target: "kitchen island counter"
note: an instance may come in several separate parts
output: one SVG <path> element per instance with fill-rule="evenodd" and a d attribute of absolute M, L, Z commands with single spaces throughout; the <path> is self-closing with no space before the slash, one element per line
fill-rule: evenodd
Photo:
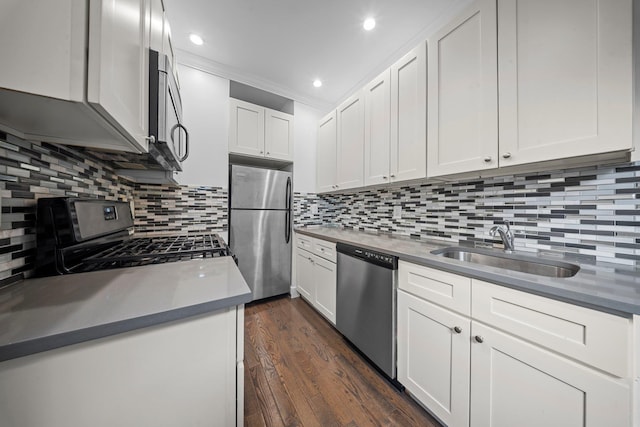
<path fill-rule="evenodd" d="M 138 329 L 212 312 L 229 307 L 241 305 L 251 300 L 251 292 L 231 257 L 220 257 L 154 265 L 106 270 L 94 272 L 30 279 L 0 291 L 0 361 L 6 360 Z"/>
<path fill-rule="evenodd" d="M 582 259 L 570 255 L 558 253 L 547 253 L 537 256 L 541 259 L 576 264 L 581 268 L 575 276 L 567 278 L 557 278 L 545 277 L 450 259 L 431 254 L 432 250 L 455 246 L 456 243 L 424 239 L 415 239 L 383 233 L 374 233 L 327 226 L 297 227 L 296 232 L 332 242 L 341 242 L 397 256 L 402 260 L 490 282 L 539 295 L 627 317 L 640 314 L 640 275 L 637 268 L 604 262 L 586 262 Z M 535 255 L 523 251 L 518 253 L 524 255 Z"/>

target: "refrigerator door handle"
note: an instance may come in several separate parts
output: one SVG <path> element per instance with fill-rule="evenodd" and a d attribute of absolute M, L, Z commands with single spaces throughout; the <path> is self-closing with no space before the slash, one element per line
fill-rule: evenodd
<path fill-rule="evenodd" d="M 285 243 L 289 243 L 291 236 L 291 214 L 289 210 L 287 210 L 285 216 Z"/>
<path fill-rule="evenodd" d="M 292 190 L 292 186 L 291 177 L 287 177 L 286 188 L 285 202 L 286 208 L 287 210 L 291 210 L 292 194 L 291 195 Z"/>
<path fill-rule="evenodd" d="M 285 243 L 289 243 L 291 236 L 291 218 L 292 212 L 291 214 L 292 192 L 292 187 L 291 178 L 287 176 L 286 191 L 286 209 L 285 222 L 286 220 L 285 229 Z"/>

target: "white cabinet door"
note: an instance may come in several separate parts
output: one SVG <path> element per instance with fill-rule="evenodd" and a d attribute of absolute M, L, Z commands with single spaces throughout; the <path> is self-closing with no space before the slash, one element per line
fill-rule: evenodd
<path fill-rule="evenodd" d="M 149 32 L 146 26 L 147 0 L 97 0 L 91 3 L 89 10 L 89 45 L 87 87 L 87 102 L 133 143 L 139 148 L 146 151 L 148 147 L 147 137 L 148 133 L 148 59 Z"/>
<path fill-rule="evenodd" d="M 336 270 L 336 264 L 323 259 L 315 255 L 313 257 L 315 285 L 315 296 L 314 305 L 318 311 L 324 315 L 331 323 L 335 325 L 336 317 L 336 294 L 337 290 L 336 285 L 337 281 Z"/>
<path fill-rule="evenodd" d="M 363 186 L 364 180 L 364 113 L 362 93 L 358 92 L 344 102 L 338 107 L 336 112 L 337 118 L 337 187 L 341 190 Z"/>
<path fill-rule="evenodd" d="M 313 304 L 315 297 L 315 289 L 314 266 L 312 259 L 312 254 L 306 251 L 297 248 L 296 259 L 296 286 L 298 291 L 305 299 Z"/>
<path fill-rule="evenodd" d="M 293 161 L 293 147 L 294 143 L 293 136 L 293 116 L 289 114 L 269 109 L 265 109 L 265 149 L 265 157 L 289 161 Z"/>
<path fill-rule="evenodd" d="M 148 17 L 149 21 L 148 27 L 149 35 L 149 47 L 157 52 L 162 53 L 163 51 L 163 43 L 164 29 L 165 15 L 162 0 L 150 0 L 150 8 Z"/>
<path fill-rule="evenodd" d="M 264 108 L 250 103 L 230 98 L 230 123 L 229 146 L 229 151 L 234 153 L 251 155 L 256 156 L 264 156 L 265 127 L 265 122 L 264 118 L 265 112 Z"/>
<path fill-rule="evenodd" d="M 473 321 L 472 327 L 471 364 L 471 407 L 470 418 L 472 427 L 528 427 L 551 426 L 575 427 L 590 426 L 631 426 L 630 388 L 628 381 L 616 379 L 570 361 L 560 356 Z"/>
<path fill-rule="evenodd" d="M 561 0 L 498 0 L 498 58 L 500 97 L 500 165 L 505 166 L 619 150 L 630 149 L 632 140 L 632 94 L 631 33 L 632 29 L 631 0 L 605 1 Z"/>
<path fill-rule="evenodd" d="M 382 184 L 389 182 L 390 149 L 390 79 L 391 75 L 388 69 L 364 87 L 364 123 L 365 127 L 364 136 L 364 185 L 370 185 Z"/>
<path fill-rule="evenodd" d="M 426 87 L 427 83 L 426 66 L 426 43 L 422 43 L 391 67 L 391 131 L 390 176 L 391 182 L 422 178 L 426 177 L 427 169 L 427 138 L 426 134 L 427 116 L 426 110 L 427 96 Z"/>
<path fill-rule="evenodd" d="M 398 291 L 398 380 L 405 386 L 407 390 L 443 422 L 452 427 L 467 426 L 469 422 L 470 341 L 470 318 L 461 316 L 404 292 Z"/>
<path fill-rule="evenodd" d="M 0 75 L 0 87 L 60 99 L 80 102 L 84 101 L 86 54 L 85 46 L 87 5 L 86 0 L 61 0 L 53 2 L 41 2 L 35 3 L 22 0 L 3 0 L 0 4 L 1 23 L 0 28 L 0 57 L 3 63 Z"/>
<path fill-rule="evenodd" d="M 463 12 L 428 39 L 428 135 L 427 146 L 428 176 L 438 176 L 497 167 L 498 136 L 497 95 L 497 53 L 496 0 L 476 0 Z"/>
<path fill-rule="evenodd" d="M 317 189 L 318 193 L 326 192 L 335 190 L 337 182 L 337 136 L 336 113 L 337 112 L 333 111 L 321 120 L 318 127 L 317 148 L 317 160 L 316 164 L 317 170 Z"/>

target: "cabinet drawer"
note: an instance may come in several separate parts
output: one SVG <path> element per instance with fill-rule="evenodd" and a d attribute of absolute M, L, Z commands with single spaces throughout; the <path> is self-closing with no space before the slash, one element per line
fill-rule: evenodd
<path fill-rule="evenodd" d="M 313 251 L 316 255 L 334 263 L 338 262 L 337 261 L 336 244 L 334 243 L 314 238 L 313 241 L 314 242 Z"/>
<path fill-rule="evenodd" d="M 470 315 L 471 305 L 471 279 L 457 275 L 423 266 L 400 261 L 398 273 L 399 281 L 399 288 L 419 297 L 449 309 L 465 315 Z"/>
<path fill-rule="evenodd" d="M 620 377 L 629 377 L 631 320 L 621 317 L 508 288 L 473 279 L 473 294 L 472 317 L 487 324 L 551 350 Z"/>
<path fill-rule="evenodd" d="M 310 252 L 313 252 L 313 238 L 308 236 L 304 235 L 297 234 L 296 243 L 297 247 L 306 250 Z"/>

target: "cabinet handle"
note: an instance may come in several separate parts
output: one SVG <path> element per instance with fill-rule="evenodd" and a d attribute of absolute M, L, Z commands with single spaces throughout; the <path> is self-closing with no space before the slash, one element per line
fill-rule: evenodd
<path fill-rule="evenodd" d="M 458 334 L 462 332 L 462 328 L 458 326 L 455 326 L 453 329 L 454 332 Z"/>
<path fill-rule="evenodd" d="M 484 158 L 484 162 L 488 163 L 492 161 L 492 157 L 490 156 L 488 156 Z"/>
<path fill-rule="evenodd" d="M 150 135 L 150 136 L 143 138 L 147 141 L 152 144 L 156 142 L 156 139 L 154 135 Z"/>
<path fill-rule="evenodd" d="M 507 159 L 511 157 L 511 153 L 510 152 L 507 152 L 503 153 L 502 157 L 505 159 Z"/>
<path fill-rule="evenodd" d="M 482 343 L 484 342 L 484 338 L 481 336 L 477 335 L 473 338 L 475 338 L 475 341 L 479 342 L 477 343 Z"/>

